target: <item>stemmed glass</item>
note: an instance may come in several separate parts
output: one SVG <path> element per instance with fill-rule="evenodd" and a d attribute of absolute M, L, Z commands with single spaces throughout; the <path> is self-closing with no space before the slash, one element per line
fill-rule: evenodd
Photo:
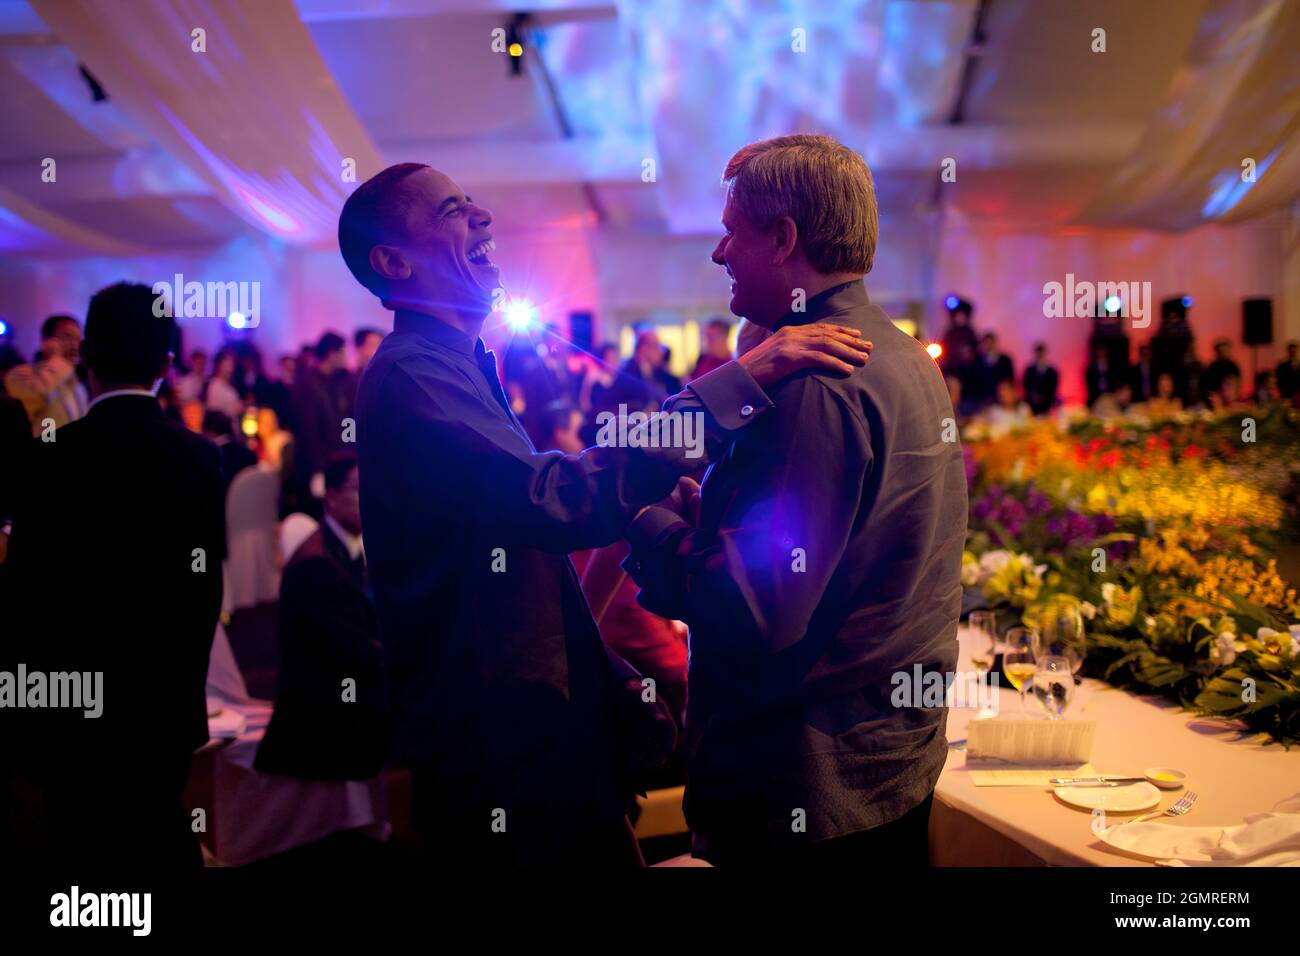
<path fill-rule="evenodd" d="M 1036 631 L 1032 628 L 1017 626 L 1009 629 L 1005 636 L 1002 654 L 1002 671 L 1015 690 L 1019 692 L 1021 713 L 1025 714 L 1025 693 L 1037 670 L 1034 646 Z"/>
<path fill-rule="evenodd" d="M 991 669 L 996 655 L 996 642 L 997 628 L 995 611 L 974 611 L 969 614 L 968 624 L 971 631 L 971 665 L 981 682 Z M 996 716 L 996 711 L 989 708 L 981 708 L 975 716 L 979 719 Z"/>
<path fill-rule="evenodd" d="M 1050 656 L 1064 657 L 1069 661 L 1071 673 L 1077 675 L 1081 669 L 1086 653 L 1086 640 L 1084 624 L 1079 602 L 1058 598 L 1048 601 L 1039 614 L 1033 648 L 1035 661 L 1039 661 Z"/>
<path fill-rule="evenodd" d="M 995 612 L 990 611 L 972 611 L 969 616 L 969 627 L 974 634 L 974 641 L 971 652 L 971 664 L 975 671 L 982 675 L 991 670 L 996 652 L 996 642 L 997 629 Z"/>
<path fill-rule="evenodd" d="M 1059 719 L 1064 713 L 1073 697 L 1075 689 L 1071 663 L 1066 657 L 1049 655 L 1040 660 L 1033 680 L 1034 694 L 1047 712 L 1049 719 Z"/>

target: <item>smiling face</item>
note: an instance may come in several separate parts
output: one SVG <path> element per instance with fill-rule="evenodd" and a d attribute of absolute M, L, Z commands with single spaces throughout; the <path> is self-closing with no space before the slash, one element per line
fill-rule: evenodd
<path fill-rule="evenodd" d="M 722 217 L 724 234 L 711 256 L 713 262 L 724 267 L 730 280 L 732 297 L 728 307 L 733 313 L 765 328 L 771 328 L 789 309 L 788 288 L 776 263 L 778 243 L 773 230 L 760 230 L 738 207 L 729 193 Z"/>
<path fill-rule="evenodd" d="M 382 275 L 389 276 L 392 298 L 439 308 L 488 312 L 492 305 L 494 290 L 500 286 L 498 266 L 490 260 L 495 247 L 489 228 L 493 220 L 490 212 L 474 203 L 452 179 L 430 167 L 411 174 L 401 186 L 409 191 L 410 203 L 405 215 L 405 229 L 392 241 L 371 251 L 371 265 Z M 393 250 L 397 255 L 386 254 L 384 250 Z"/>

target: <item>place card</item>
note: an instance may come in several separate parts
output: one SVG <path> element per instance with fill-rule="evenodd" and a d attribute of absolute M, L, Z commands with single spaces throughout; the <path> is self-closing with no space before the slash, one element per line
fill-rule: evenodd
<path fill-rule="evenodd" d="M 971 721 L 968 727 L 967 756 L 980 760 L 994 759 L 1002 762 L 1046 766 L 1054 764 L 1078 764 L 1090 761 L 1096 721 L 986 719 Z"/>

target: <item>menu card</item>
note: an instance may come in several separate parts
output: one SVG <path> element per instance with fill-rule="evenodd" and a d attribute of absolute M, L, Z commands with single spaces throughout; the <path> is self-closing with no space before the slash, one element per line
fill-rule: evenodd
<path fill-rule="evenodd" d="M 968 726 L 967 761 L 993 761 L 997 763 L 1032 764 L 1040 766 L 1082 764 L 1090 760 L 1096 725 L 1093 720 L 1023 720 L 995 719 L 972 720 Z"/>

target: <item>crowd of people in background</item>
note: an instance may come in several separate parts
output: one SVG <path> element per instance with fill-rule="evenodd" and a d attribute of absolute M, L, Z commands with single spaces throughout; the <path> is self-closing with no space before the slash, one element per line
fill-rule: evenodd
<path fill-rule="evenodd" d="M 315 342 L 279 356 L 274 370 L 266 369 L 261 351 L 250 341 L 230 342 L 213 354 L 201 348 L 178 353 L 157 394 L 166 414 L 213 441 L 221 451 L 227 487 L 237 471 L 263 461 L 282 471 L 282 514 L 302 512 L 321 519 L 325 466 L 332 456 L 350 449 L 341 423 L 351 418 L 358 380 L 385 335 L 377 328 L 361 328 L 348 341 L 338 332 L 326 332 Z M 600 413 L 652 411 L 685 384 L 670 372 L 671 354 L 651 325 L 634 326 L 632 354 L 623 359 L 616 343 L 603 343 L 587 351 L 571 345 L 555 325 L 515 336 L 502 354 L 502 380 L 513 410 L 538 449 L 574 453 L 595 443 Z M 1084 377 L 1088 409 L 1103 418 L 1135 414 L 1161 418 L 1186 410 L 1220 411 L 1300 401 L 1300 342 L 1288 342 L 1284 360 L 1259 372 L 1249 389 L 1228 339 L 1215 341 L 1213 358 L 1203 365 L 1188 346 L 1179 362 L 1161 361 L 1150 340 L 1139 345 L 1131 359 L 1127 340 L 1094 336 Z M 1042 341 L 1033 345 L 1033 361 L 1018 371 L 993 331 L 976 331 L 971 303 L 959 299 L 950 308 L 939 359 L 959 421 L 978 417 L 1000 427 L 1047 415 L 1060 404 L 1060 374 Z M 88 405 L 84 364 L 80 363 L 81 325 L 74 316 L 58 313 L 41 323 L 39 348 L 30 363 L 9 343 L 0 343 L 0 447 L 11 450 L 20 441 L 81 418 Z M 722 366 L 732 355 L 732 323 L 718 317 L 703 323 L 698 359 L 686 383 Z"/>
<path fill-rule="evenodd" d="M 1167 307 L 1162 325 L 1154 338 L 1139 345 L 1133 358 L 1127 335 L 1094 332 L 1084 376 L 1088 410 L 1104 419 L 1136 414 L 1150 418 L 1168 417 L 1183 411 L 1227 411 L 1283 404 L 1300 404 L 1300 342 L 1288 342 L 1285 358 L 1273 368 L 1264 368 L 1255 376 L 1253 389 L 1246 386 L 1229 338 L 1215 341 L 1213 358 L 1206 364 L 1196 358 L 1185 311 Z M 995 427 L 1013 426 L 1050 413 L 1060 404 L 1060 373 L 1048 360 L 1046 343 L 1033 345 L 1033 360 L 1018 376 L 1012 358 L 1001 350 L 995 332 L 978 333 L 973 324 L 973 305 L 958 299 L 949 310 L 949 323 L 940 341 L 942 351 L 938 360 L 960 421 L 977 417 Z"/>

